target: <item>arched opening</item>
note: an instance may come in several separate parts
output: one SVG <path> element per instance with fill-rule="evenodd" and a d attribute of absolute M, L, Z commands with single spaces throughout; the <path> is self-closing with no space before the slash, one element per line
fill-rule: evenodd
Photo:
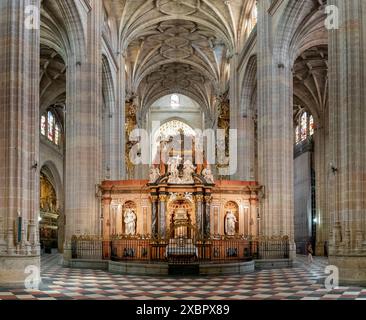
<path fill-rule="evenodd" d="M 39 231 L 40 241 L 43 252 L 58 252 L 62 253 L 64 249 L 65 233 L 65 211 L 63 181 L 65 162 L 66 138 L 66 101 L 67 97 L 66 90 L 67 67 L 64 58 L 64 53 L 57 43 L 55 38 L 53 43 L 41 36 L 40 55 L 40 78 L 39 91 L 40 99 L 39 122 L 39 142 L 40 162 L 42 166 L 40 173 L 40 196 Z M 41 28 L 44 32 L 45 25 Z"/>
<path fill-rule="evenodd" d="M 317 254 L 327 254 L 326 244 L 328 240 L 325 201 L 326 194 L 325 190 L 327 165 L 327 151 L 328 147 L 326 142 L 328 129 L 327 121 L 328 115 L 328 46 L 318 46 L 304 50 L 296 60 L 294 66 L 294 113 L 293 118 L 294 126 L 294 228 L 295 240 L 298 254 L 306 254 L 306 243 L 310 241 Z"/>
<path fill-rule="evenodd" d="M 51 172 L 47 167 L 43 167 L 40 174 L 40 202 L 39 225 L 39 231 L 41 247 L 44 253 L 51 253 L 59 249 L 59 220 L 61 216 L 60 205 L 56 192 L 55 181 Z"/>
<path fill-rule="evenodd" d="M 181 164 L 177 168 L 177 170 L 181 170 L 185 162 L 189 161 L 194 164 L 203 165 L 197 161 L 199 159 L 196 154 L 196 132 L 188 125 L 182 121 L 174 119 L 167 122 L 160 126 L 153 134 L 152 147 L 152 165 L 160 165 L 160 172 L 162 173 L 166 172 L 168 165 L 173 161 L 177 161 Z"/>
<path fill-rule="evenodd" d="M 295 130 L 294 139 L 294 194 L 295 209 L 294 224 L 295 239 L 298 254 L 305 254 L 306 245 L 310 240 L 314 247 L 316 236 L 316 196 L 314 156 L 314 117 L 306 110 L 298 106 L 299 110 L 294 119 L 294 126 Z"/>
<path fill-rule="evenodd" d="M 163 148 L 168 146 L 171 150 L 167 156 L 180 156 L 184 159 L 192 159 L 194 151 L 193 147 L 196 128 L 202 131 L 204 119 L 203 112 L 200 106 L 192 99 L 184 95 L 175 93 L 164 96 L 153 103 L 147 114 L 147 123 L 151 133 L 151 164 L 160 164 L 168 158 L 161 159 Z"/>
<path fill-rule="evenodd" d="M 173 239 L 183 238 L 186 239 L 193 239 L 195 236 L 195 231 L 193 227 L 195 224 L 195 208 L 193 203 L 185 199 L 177 199 L 168 204 L 167 226 L 169 226 L 170 238 Z"/>

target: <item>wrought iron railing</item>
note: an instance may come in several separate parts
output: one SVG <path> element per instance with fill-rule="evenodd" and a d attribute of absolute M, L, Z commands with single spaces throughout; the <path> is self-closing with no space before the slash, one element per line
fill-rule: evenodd
<path fill-rule="evenodd" d="M 72 242 L 72 259 L 100 259 L 118 261 L 130 261 L 150 263 L 161 262 L 176 264 L 205 263 L 221 263 L 247 261 L 254 259 L 289 259 L 289 242 L 287 238 L 275 239 L 246 239 L 242 237 L 204 237 L 195 239 L 179 238 L 168 239 L 159 237 L 143 236 L 136 236 L 132 237 L 124 236 L 117 236 L 108 241 L 97 237 L 73 237 Z"/>
<path fill-rule="evenodd" d="M 73 236 L 71 243 L 71 250 L 73 259 L 88 259 L 99 260 L 104 258 L 104 251 L 106 247 L 104 242 L 101 238 L 97 237 L 89 236 L 83 236 L 77 237 Z"/>
<path fill-rule="evenodd" d="M 252 241 L 251 246 L 251 252 L 254 259 L 264 260 L 275 259 L 288 259 L 290 256 L 290 248 L 289 241 L 287 237 L 281 238 L 272 238 L 267 239 L 263 238 Z"/>

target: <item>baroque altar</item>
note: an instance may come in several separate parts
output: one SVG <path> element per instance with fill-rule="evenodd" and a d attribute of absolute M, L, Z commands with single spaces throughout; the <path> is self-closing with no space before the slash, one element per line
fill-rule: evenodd
<path fill-rule="evenodd" d="M 156 182 L 152 183 L 148 180 L 104 181 L 100 187 L 102 195 L 101 200 L 102 211 L 101 209 L 102 233 L 104 239 L 109 239 L 114 236 L 120 235 L 141 236 L 155 236 L 172 239 L 182 236 L 189 238 L 194 234 L 209 237 L 230 237 L 239 236 L 245 238 L 258 237 L 260 228 L 259 202 L 258 195 L 262 187 L 254 182 L 220 180 L 210 184 L 200 175 L 193 175 L 194 183 L 190 184 L 172 184 L 168 182 L 169 178 L 167 175 L 158 178 Z"/>
<path fill-rule="evenodd" d="M 192 252 L 196 251 L 195 243 L 200 239 L 228 239 L 233 238 L 250 239 L 259 235 L 259 203 L 258 198 L 262 188 L 255 182 L 215 180 L 210 166 L 204 158 L 204 152 L 195 146 L 195 140 L 189 137 L 184 132 L 180 132 L 174 137 L 160 137 L 158 148 L 151 167 L 148 180 L 104 181 L 100 187 L 102 196 L 102 218 L 103 238 L 107 240 L 117 237 L 136 237 L 165 239 L 168 246 L 166 252 L 175 253 L 179 247 L 192 248 Z"/>

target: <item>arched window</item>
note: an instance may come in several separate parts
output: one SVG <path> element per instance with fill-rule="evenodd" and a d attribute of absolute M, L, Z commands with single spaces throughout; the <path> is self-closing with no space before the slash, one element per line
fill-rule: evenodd
<path fill-rule="evenodd" d="M 305 111 L 301 117 L 300 123 L 301 133 L 301 141 L 307 140 L 306 139 L 308 135 L 308 125 L 307 120 L 308 122 L 308 117 L 306 112 Z"/>
<path fill-rule="evenodd" d="M 171 97 L 171 106 L 172 108 L 176 108 L 180 107 L 180 98 L 177 94 L 173 94 Z"/>
<path fill-rule="evenodd" d="M 184 135 L 194 137 L 196 134 L 194 130 L 188 125 L 178 120 L 172 120 L 162 125 L 157 133 L 161 136 L 166 137 L 174 136 L 183 131 Z"/>
<path fill-rule="evenodd" d="M 314 134 L 315 130 L 314 123 L 314 119 L 312 115 L 311 114 L 309 121 L 309 133 L 311 137 Z"/>
<path fill-rule="evenodd" d="M 295 136 L 296 144 L 297 144 L 301 141 L 300 130 L 300 126 L 298 126 L 300 125 L 296 126 Z"/>
<path fill-rule="evenodd" d="M 313 116 L 308 113 L 304 111 L 299 114 L 295 120 L 295 144 L 299 144 L 314 135 L 315 131 L 315 127 L 314 120 Z"/>
<path fill-rule="evenodd" d="M 58 146 L 60 146 L 61 142 L 61 125 L 57 118 L 55 114 L 52 110 L 50 110 L 41 116 L 41 125 L 40 132 L 41 130 L 41 135 L 45 137 L 51 142 Z"/>
<path fill-rule="evenodd" d="M 47 121 L 48 129 L 48 139 L 53 142 L 54 142 L 55 133 L 54 135 L 55 127 L 55 117 L 53 113 L 54 112 L 49 111 L 48 114 L 48 123 Z"/>

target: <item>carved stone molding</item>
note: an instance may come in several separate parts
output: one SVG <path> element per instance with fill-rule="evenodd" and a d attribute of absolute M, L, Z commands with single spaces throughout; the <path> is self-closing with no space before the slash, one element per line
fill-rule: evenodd
<path fill-rule="evenodd" d="M 195 13 L 199 10 L 200 6 L 200 0 L 156 0 L 156 6 L 159 11 L 165 14 L 170 15 L 190 15 Z"/>

